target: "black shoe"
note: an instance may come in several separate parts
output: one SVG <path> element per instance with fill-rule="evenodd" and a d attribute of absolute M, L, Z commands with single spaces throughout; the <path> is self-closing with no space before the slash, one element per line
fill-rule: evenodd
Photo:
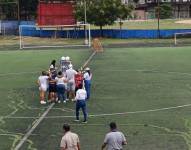
<path fill-rule="evenodd" d="M 89 123 L 86 121 L 81 122 L 84 124 Z"/>

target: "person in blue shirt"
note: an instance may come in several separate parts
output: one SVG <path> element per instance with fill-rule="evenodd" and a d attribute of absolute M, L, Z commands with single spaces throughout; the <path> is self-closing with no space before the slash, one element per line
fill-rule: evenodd
<path fill-rule="evenodd" d="M 87 67 L 85 70 L 84 77 L 85 91 L 86 89 L 87 95 L 87 99 L 91 98 L 90 97 L 90 93 L 91 85 L 92 74 L 90 70 L 91 69 Z"/>

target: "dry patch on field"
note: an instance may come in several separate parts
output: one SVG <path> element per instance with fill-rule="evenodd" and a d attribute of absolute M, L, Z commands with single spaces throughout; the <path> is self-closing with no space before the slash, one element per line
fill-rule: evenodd
<path fill-rule="evenodd" d="M 176 23 L 183 24 L 191 24 L 191 20 L 183 20 L 179 21 L 174 22 Z"/>

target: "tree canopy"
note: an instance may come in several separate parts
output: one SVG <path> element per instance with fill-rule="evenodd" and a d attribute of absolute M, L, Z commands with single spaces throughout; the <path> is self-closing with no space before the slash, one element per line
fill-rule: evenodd
<path fill-rule="evenodd" d="M 160 19 L 168 19 L 172 17 L 172 8 L 171 4 L 170 4 L 162 3 L 164 4 L 160 4 L 159 7 L 159 15 Z M 158 12 L 158 7 L 157 8 L 156 6 L 155 11 Z"/>
<path fill-rule="evenodd" d="M 38 1 L 39 0 L 1 0 L 0 3 L 0 19 L 4 19 L 15 20 L 19 18 L 21 17 L 21 19 L 26 20 L 30 20 L 35 18 L 36 14 L 37 7 Z M 19 14 L 19 17 L 18 16 Z"/>
<path fill-rule="evenodd" d="M 121 19 L 126 19 L 130 14 L 132 9 L 129 8 L 132 8 L 124 4 L 122 4 L 120 0 L 86 0 L 86 4 L 87 20 L 88 23 L 93 24 L 97 26 L 100 26 L 101 31 L 102 29 L 102 27 L 106 25 L 110 25 L 114 24 L 115 21 L 120 18 Z M 85 8 L 84 0 L 79 0 L 77 3 L 76 12 L 76 16 L 78 20 L 84 20 L 84 12 Z"/>

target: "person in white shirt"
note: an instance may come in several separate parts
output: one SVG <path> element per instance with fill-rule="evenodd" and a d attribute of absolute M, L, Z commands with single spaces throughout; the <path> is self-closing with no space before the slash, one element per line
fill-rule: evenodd
<path fill-rule="evenodd" d="M 64 135 L 61 140 L 60 145 L 61 150 L 80 150 L 80 146 L 79 143 L 80 143 L 79 138 L 77 134 L 70 131 L 70 126 L 67 124 L 65 124 L 63 125 Z"/>
<path fill-rule="evenodd" d="M 57 77 L 55 78 L 56 82 L 57 92 L 58 100 L 59 104 L 62 99 L 63 103 L 66 103 L 65 93 L 66 87 L 65 86 L 66 78 L 63 76 L 62 71 L 59 71 Z"/>
<path fill-rule="evenodd" d="M 88 68 L 85 69 L 84 78 L 85 89 L 87 93 L 87 99 L 91 98 L 90 97 L 91 81 L 92 77 L 92 73 L 90 72 L 90 68 L 86 67 Z"/>
<path fill-rule="evenodd" d="M 115 122 L 111 122 L 110 125 L 110 132 L 106 134 L 104 141 L 104 142 L 101 149 L 103 150 L 107 145 L 107 148 L 105 149 L 110 150 L 121 150 L 123 149 L 123 145 L 126 145 L 127 143 L 126 139 L 123 133 L 117 130 L 117 126 Z"/>
<path fill-rule="evenodd" d="M 70 69 L 66 70 L 67 85 L 67 91 L 68 93 L 67 98 L 69 99 L 70 98 L 73 102 L 75 95 L 75 76 L 77 73 L 73 68 L 72 63 L 71 65 L 70 63 L 69 68 Z"/>
<path fill-rule="evenodd" d="M 79 121 L 79 111 L 81 107 L 84 117 L 83 123 L 87 123 L 87 116 L 86 101 L 87 95 L 86 90 L 83 89 L 83 85 L 81 83 L 79 86 L 79 89 L 77 90 L 75 99 L 76 101 L 76 120 L 74 121 Z"/>
<path fill-rule="evenodd" d="M 40 76 L 39 77 L 37 82 L 39 87 L 40 95 L 40 103 L 42 104 L 46 104 L 45 97 L 48 87 L 48 81 L 49 77 L 47 76 L 47 72 L 46 71 L 42 71 L 42 75 Z"/>

